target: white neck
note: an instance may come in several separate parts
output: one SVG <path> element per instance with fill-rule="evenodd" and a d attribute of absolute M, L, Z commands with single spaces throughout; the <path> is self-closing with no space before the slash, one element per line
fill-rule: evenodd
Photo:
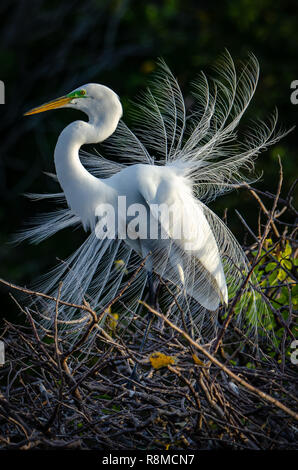
<path fill-rule="evenodd" d="M 54 157 L 57 175 L 60 184 L 65 194 L 68 204 L 74 213 L 80 217 L 85 228 L 94 226 L 96 206 L 101 202 L 105 202 L 109 196 L 111 191 L 104 181 L 97 178 L 92 175 L 85 169 L 80 160 L 79 155 L 79 150 L 82 145 L 86 143 L 96 143 L 104 140 L 113 133 L 118 123 L 118 120 L 107 125 L 102 118 L 104 116 L 100 115 L 96 118 L 90 115 L 90 122 L 80 121 L 76 121 L 67 126 L 62 132 L 59 137 L 56 145 Z"/>

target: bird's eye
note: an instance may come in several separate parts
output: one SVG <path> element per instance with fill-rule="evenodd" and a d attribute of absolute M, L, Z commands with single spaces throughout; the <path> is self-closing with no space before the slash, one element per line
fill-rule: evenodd
<path fill-rule="evenodd" d="M 76 91 L 75 91 L 68 94 L 67 96 L 72 99 L 79 98 L 86 96 L 87 92 L 85 89 L 81 89 Z"/>

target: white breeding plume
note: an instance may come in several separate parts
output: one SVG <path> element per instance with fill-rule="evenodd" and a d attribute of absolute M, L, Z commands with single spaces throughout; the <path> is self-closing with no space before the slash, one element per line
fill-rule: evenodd
<path fill-rule="evenodd" d="M 67 206 L 39 216 L 32 226 L 18 235 L 18 241 L 28 239 L 38 243 L 62 229 L 80 224 L 90 233 L 78 250 L 44 277 L 40 287 L 46 292 L 56 295 L 59 282 L 63 281 L 62 300 L 78 304 L 87 299 L 95 310 L 103 309 L 120 291 L 143 258 L 147 257 L 146 264 L 121 298 L 119 329 L 131 321 L 145 292 L 147 273 L 150 273 L 149 286 L 153 290 L 152 276 L 160 275 L 175 295 L 176 303 L 166 288 L 160 288 L 160 305 L 177 323 L 181 321 L 181 305 L 187 323 L 191 325 L 194 334 L 201 335 L 212 327 L 216 327 L 216 313 L 221 305 L 225 306 L 238 289 L 248 268 L 243 251 L 225 224 L 207 207 L 205 203 L 247 181 L 241 171 L 253 169 L 253 159 L 259 152 L 280 139 L 283 133 L 275 131 L 276 112 L 267 123 L 257 123 L 244 138 L 238 140 L 236 129 L 255 92 L 260 68 L 253 54 L 237 74 L 232 57 L 226 51 L 217 65 L 217 79 L 209 79 L 202 73 L 193 85 L 194 106 L 188 116 L 179 85 L 165 63 L 161 60 L 152 86 L 135 106 L 132 115 L 135 126 L 134 132 L 121 120 L 122 108 L 119 98 L 111 89 L 99 84 L 87 84 L 62 97 L 29 111 L 27 115 L 60 107 L 79 109 L 89 116 L 88 122 L 78 120 L 67 126 L 60 135 L 55 150 L 55 162 L 57 177 L 63 192 L 55 194 L 30 195 L 34 198 L 51 198 Z M 125 197 L 127 207 L 138 204 L 147 209 L 146 216 L 141 221 L 149 224 L 155 221 L 166 237 L 140 238 L 136 229 L 131 232 L 132 224 L 136 224 L 132 213 L 121 213 L 118 205 L 119 197 Z M 116 221 L 116 238 L 96 237 L 97 209 L 104 203 L 115 209 Z M 262 319 L 262 310 L 257 307 L 253 287 L 249 285 L 237 313 L 239 320 L 246 316 L 248 326 L 255 327 Z M 59 322 L 71 333 L 77 333 L 90 319 L 75 309 L 65 307 L 60 310 Z M 80 151 L 82 144 L 103 143 L 105 156 L 117 159 L 117 163 L 100 155 Z M 163 204 L 174 209 L 174 218 L 164 223 L 157 208 Z M 53 321 L 54 309 L 44 305 L 41 315 L 44 328 Z M 127 229 L 127 238 L 118 237 L 120 229 Z M 177 224 L 182 226 L 182 236 L 178 237 L 175 230 Z M 105 326 L 104 315 L 97 328 Z"/>

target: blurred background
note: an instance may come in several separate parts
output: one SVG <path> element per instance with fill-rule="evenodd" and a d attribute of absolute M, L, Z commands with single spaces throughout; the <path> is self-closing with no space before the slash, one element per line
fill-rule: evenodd
<path fill-rule="evenodd" d="M 25 244 L 14 246 L 9 243 L 13 233 L 20 229 L 28 218 L 48 208 L 45 203 L 33 202 L 24 197 L 23 193 L 59 191 L 59 186 L 43 173 L 54 171 L 53 152 L 58 135 L 67 124 L 80 116 L 73 110 L 59 110 L 24 119 L 23 113 L 32 107 L 59 96 L 82 84 L 94 81 L 109 86 L 120 96 L 124 109 L 124 120 L 129 124 L 126 114 L 130 100 L 146 87 L 158 57 L 163 57 L 177 78 L 187 101 L 191 82 L 203 68 L 207 73 L 218 56 L 227 48 L 236 62 L 246 59 L 249 51 L 253 52 L 260 62 L 261 74 L 256 94 L 242 124 L 249 123 L 249 119 L 264 118 L 277 106 L 279 113 L 279 122 L 285 129 L 297 124 L 298 108 L 290 102 L 291 82 L 298 79 L 297 55 L 298 47 L 298 3 L 294 0 L 224 0 L 217 2 L 194 0 L 160 0 L 156 1 L 120 0 L 61 1 L 49 0 L 3 0 L 0 5 L 0 78 L 5 84 L 5 104 L 0 106 L 0 153 L 0 276 L 14 283 L 27 285 L 74 250 L 84 238 L 83 230 L 65 231 L 36 246 Z M 278 144 L 258 157 L 256 168 L 262 175 L 255 187 L 275 192 L 278 176 L 278 153 L 282 159 L 284 171 L 284 195 L 291 185 L 297 173 L 297 154 L 296 150 L 297 128 Z M 213 209 L 221 218 L 228 207 L 228 224 L 239 241 L 243 242 L 243 230 L 235 212 L 236 207 L 255 230 L 257 225 L 258 207 L 247 191 L 241 190 L 222 197 L 211 205 Z M 16 308 L 9 298 L 7 289 L 2 288 L 1 316 L 11 319 Z"/>

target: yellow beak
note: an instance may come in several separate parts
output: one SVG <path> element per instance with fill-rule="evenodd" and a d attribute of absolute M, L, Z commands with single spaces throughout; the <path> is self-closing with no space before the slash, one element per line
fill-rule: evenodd
<path fill-rule="evenodd" d="M 53 100 L 42 105 L 32 109 L 25 113 L 24 116 L 31 115 L 47 111 L 53 109 L 59 108 L 68 103 L 72 100 L 72 97 L 70 97 L 66 95 Z"/>

